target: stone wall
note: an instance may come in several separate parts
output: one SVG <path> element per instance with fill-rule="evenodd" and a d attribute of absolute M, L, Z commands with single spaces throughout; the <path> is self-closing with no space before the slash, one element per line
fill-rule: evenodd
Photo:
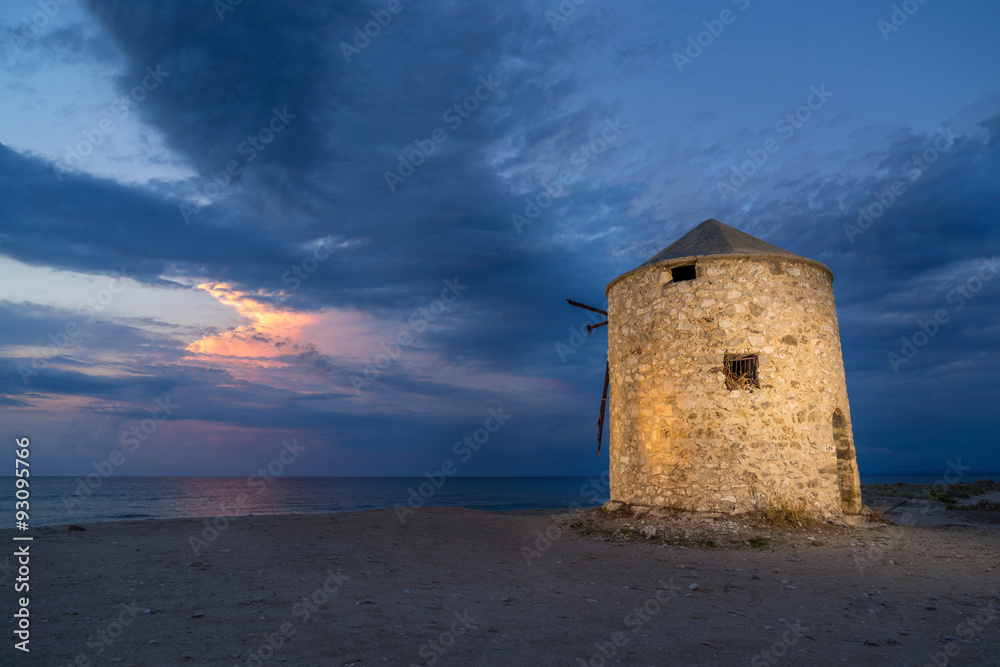
<path fill-rule="evenodd" d="M 741 513 L 770 503 L 805 503 L 808 512 L 825 517 L 860 512 L 860 492 L 830 271 L 816 262 L 773 255 L 716 255 L 678 260 L 639 269 L 616 279 L 608 286 L 610 389 L 610 476 L 612 500 L 698 511 Z M 727 390 L 723 370 L 725 354 L 758 354 L 759 388 Z M 696 280 L 672 282 L 671 267 L 696 263 Z"/>

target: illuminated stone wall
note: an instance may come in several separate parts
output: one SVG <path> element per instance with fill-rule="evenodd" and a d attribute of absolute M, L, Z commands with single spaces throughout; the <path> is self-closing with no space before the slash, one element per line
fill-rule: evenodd
<path fill-rule="evenodd" d="M 742 513 L 770 503 L 804 504 L 808 512 L 825 517 L 861 511 L 860 492 L 831 274 L 817 262 L 771 255 L 708 255 L 639 268 L 616 279 L 608 286 L 610 389 L 610 472 L 611 500 L 696 511 Z M 724 359 L 727 354 L 757 354 L 759 388 L 728 390 L 725 384 Z M 695 263 L 696 279 L 673 282 L 671 268 Z"/>

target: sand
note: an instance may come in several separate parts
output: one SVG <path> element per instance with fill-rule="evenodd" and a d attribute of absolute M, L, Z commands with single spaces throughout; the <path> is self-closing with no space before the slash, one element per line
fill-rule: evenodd
<path fill-rule="evenodd" d="M 1000 665 L 1000 538 L 994 516 L 964 525 L 846 527 L 827 524 L 766 529 L 723 519 L 668 518 L 592 512 L 584 514 L 496 513 L 450 508 L 426 508 L 409 515 L 403 525 L 392 510 L 326 515 L 253 516 L 236 518 L 195 554 L 190 537 L 213 537 L 199 520 L 151 520 L 86 525 L 83 532 L 62 526 L 32 530 L 29 660 L 8 641 L 0 654 L 0 664 L 76 665 L 601 665 L 932 664 Z M 4 621 L 13 630 L 14 578 L 0 574 Z M 14 531 L 0 531 L 9 546 Z"/>

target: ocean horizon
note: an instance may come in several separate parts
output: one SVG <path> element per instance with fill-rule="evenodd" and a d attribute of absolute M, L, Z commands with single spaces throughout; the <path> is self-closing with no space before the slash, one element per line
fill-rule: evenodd
<path fill-rule="evenodd" d="M 222 516 L 329 513 L 430 506 L 457 507 L 495 511 L 555 510 L 577 507 L 588 508 L 598 506 L 609 499 L 607 477 L 436 477 L 268 477 L 103 477 L 92 477 L 48 476 L 31 478 L 31 508 L 29 525 L 34 526 L 145 519 L 198 518 Z"/>
<path fill-rule="evenodd" d="M 44 476 L 31 478 L 30 526 L 150 519 L 199 518 L 221 516 L 331 513 L 430 506 L 455 507 L 492 511 L 558 510 L 596 507 L 610 499 L 607 476 L 452 477 L 432 479 L 425 477 L 369 477 L 289 476 L 262 478 L 226 476 L 128 476 L 101 478 L 94 476 Z M 903 483 L 922 484 L 948 483 L 941 474 L 914 473 L 900 474 L 861 475 L 862 485 Z M 967 470 L 958 481 L 967 482 L 1000 477 L 1000 473 Z"/>

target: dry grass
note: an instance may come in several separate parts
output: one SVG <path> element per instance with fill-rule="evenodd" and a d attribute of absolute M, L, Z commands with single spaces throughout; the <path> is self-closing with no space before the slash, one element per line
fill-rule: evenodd
<path fill-rule="evenodd" d="M 887 507 L 888 503 L 887 501 L 883 501 L 877 509 L 872 509 L 868 519 L 872 521 L 879 521 L 888 522 L 887 514 L 894 509 L 895 509 L 905 503 L 905 499 L 903 502 L 897 503 L 890 507 Z"/>
<path fill-rule="evenodd" d="M 773 492 L 756 495 L 754 508 L 749 514 L 749 518 L 756 523 L 775 526 L 786 525 L 802 526 L 816 523 L 818 519 L 805 502 L 800 500 L 790 500 L 783 496 L 777 494 Z"/>

